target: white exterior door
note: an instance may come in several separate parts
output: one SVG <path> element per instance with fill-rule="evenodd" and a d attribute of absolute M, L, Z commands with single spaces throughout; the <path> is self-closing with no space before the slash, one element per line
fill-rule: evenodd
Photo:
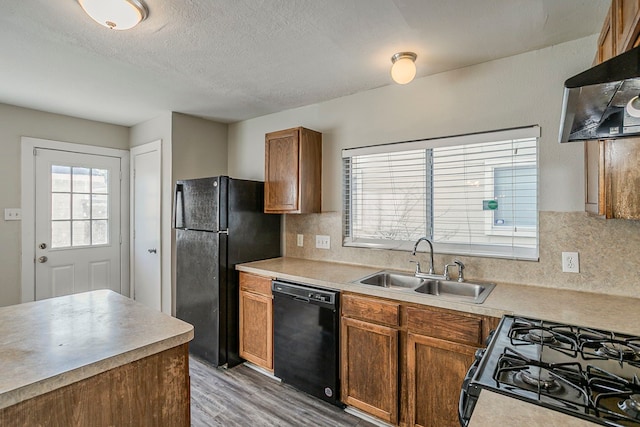
<path fill-rule="evenodd" d="M 132 148 L 131 152 L 132 180 L 132 221 L 133 226 L 132 265 L 132 295 L 135 300 L 159 311 L 161 310 L 161 219 L 161 148 L 159 141 Z"/>
<path fill-rule="evenodd" d="M 121 162 L 120 158 L 46 149 L 38 149 L 34 151 L 35 159 L 35 300 L 98 289 L 110 289 L 121 293 L 121 249 L 120 198 Z"/>

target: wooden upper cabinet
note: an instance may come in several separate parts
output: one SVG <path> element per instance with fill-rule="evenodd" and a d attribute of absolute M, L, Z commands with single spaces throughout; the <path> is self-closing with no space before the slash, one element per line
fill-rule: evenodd
<path fill-rule="evenodd" d="M 607 218 L 631 219 L 640 220 L 640 138 L 626 138 L 604 142 L 604 160 L 605 212 Z"/>
<path fill-rule="evenodd" d="M 640 188 L 640 138 L 624 138 L 615 140 L 585 141 L 585 209 L 588 213 L 610 219 L 615 218 L 636 220 L 640 219 L 640 198 L 637 193 Z"/>
<path fill-rule="evenodd" d="M 614 9 L 613 4 L 607 14 L 598 40 L 596 58 L 596 63 L 599 64 L 611 58 L 616 55 L 616 36 L 614 26 L 615 22 L 613 13 Z"/>
<path fill-rule="evenodd" d="M 321 213 L 321 181 L 322 159 L 322 133 L 301 127 L 265 134 L 265 213 Z"/>
<path fill-rule="evenodd" d="M 614 21 L 614 25 L 616 54 L 622 53 L 634 47 L 640 31 L 640 4 L 640 0 L 613 0 L 612 4 L 612 8 L 615 14 Z"/>
<path fill-rule="evenodd" d="M 631 219 L 640 219 L 640 197 L 636 196 L 640 188 L 640 137 L 585 142 L 585 209 L 588 213 L 606 218 Z M 599 64 L 640 44 L 640 0 L 613 0 L 610 10 L 606 17 L 598 42 L 596 60 Z"/>
<path fill-rule="evenodd" d="M 605 169 L 604 158 L 604 141 L 594 141 L 585 141 L 585 211 L 593 215 L 604 216 L 606 212 L 605 205 L 605 186 L 604 173 Z"/>

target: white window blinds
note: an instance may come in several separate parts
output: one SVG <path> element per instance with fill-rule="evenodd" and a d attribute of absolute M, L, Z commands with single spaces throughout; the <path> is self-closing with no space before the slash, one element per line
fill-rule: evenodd
<path fill-rule="evenodd" d="M 425 235 L 433 241 L 436 252 L 525 259 L 537 259 L 537 142 L 541 129 L 535 126 L 502 131 L 427 140 L 413 141 L 343 150 L 344 216 L 343 232 L 344 245 L 410 250 L 417 239 Z"/>

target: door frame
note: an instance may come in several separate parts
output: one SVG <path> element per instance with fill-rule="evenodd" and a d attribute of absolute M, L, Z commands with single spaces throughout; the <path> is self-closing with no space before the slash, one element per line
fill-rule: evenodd
<path fill-rule="evenodd" d="M 160 292 L 161 310 L 166 306 L 165 302 L 166 296 L 164 290 L 164 276 L 162 266 L 165 260 L 162 229 L 163 225 L 163 216 L 162 208 L 163 200 L 165 196 L 162 191 L 163 177 L 163 173 L 162 162 L 163 158 L 162 151 L 162 140 L 158 140 L 132 147 L 130 151 L 131 160 L 130 165 L 130 234 L 130 280 L 129 295 L 133 300 L 135 293 L 135 257 L 134 246 L 135 242 L 133 232 L 134 234 L 135 205 L 134 201 L 135 195 L 135 183 L 133 178 L 135 163 L 134 159 L 136 155 L 152 151 L 158 151 L 160 156 L 159 167 L 160 180 L 158 186 L 160 197 L 158 211 L 160 216 L 159 227 L 159 236 L 160 282 Z"/>
<path fill-rule="evenodd" d="M 130 236 L 129 229 L 129 163 L 130 155 L 128 150 L 110 148 L 29 137 L 21 137 L 21 207 L 22 211 L 21 232 L 21 303 L 35 301 L 35 160 L 33 153 L 36 148 L 115 157 L 120 158 L 121 163 L 120 190 L 120 220 L 121 228 L 120 233 L 121 293 L 129 297 L 129 240 Z"/>

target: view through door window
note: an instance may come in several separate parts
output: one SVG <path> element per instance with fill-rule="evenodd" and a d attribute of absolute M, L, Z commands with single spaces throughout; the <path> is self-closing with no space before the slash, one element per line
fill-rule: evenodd
<path fill-rule="evenodd" d="M 109 244 L 109 181 L 108 170 L 104 169 L 57 165 L 51 165 L 51 248 L 61 248 L 95 246 Z"/>

